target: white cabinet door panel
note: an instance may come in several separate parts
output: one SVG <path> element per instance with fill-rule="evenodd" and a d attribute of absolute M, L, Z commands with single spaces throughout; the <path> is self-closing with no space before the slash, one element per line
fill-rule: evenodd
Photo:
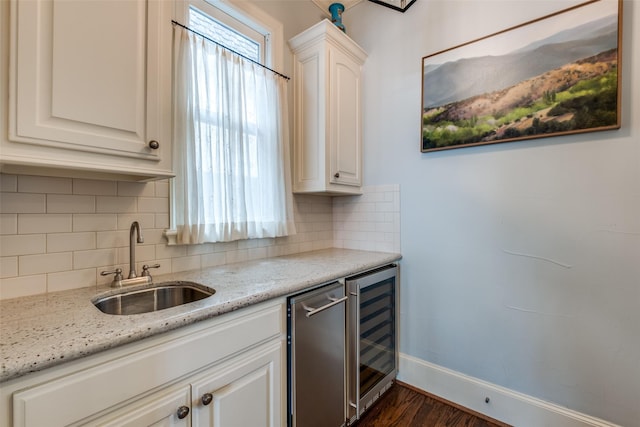
<path fill-rule="evenodd" d="M 283 423 L 283 400 L 282 396 L 285 383 L 282 379 L 283 351 L 283 344 L 281 340 L 250 352 L 246 356 L 238 357 L 230 363 L 213 369 L 201 379 L 192 382 L 193 406 L 193 426 L 238 427 L 254 426 L 271 427 L 280 427 Z"/>
<path fill-rule="evenodd" d="M 175 390 L 164 390 L 140 401 L 128 405 L 113 413 L 87 423 L 81 423 L 78 425 L 89 426 L 114 427 L 187 427 L 191 425 L 191 414 L 189 409 L 190 403 L 190 387 L 184 386 Z M 188 410 L 183 418 L 178 417 L 178 409 L 185 408 Z"/>
<path fill-rule="evenodd" d="M 53 6 L 51 91 L 51 119 L 68 120 L 67 124 L 73 131 L 73 122 L 77 122 L 131 133 L 139 138 L 144 137 L 144 112 L 146 72 L 144 59 L 146 55 L 146 11 L 145 2 L 120 1 L 107 3 L 103 1 L 82 2 L 55 0 Z M 49 92 L 44 84 L 32 94 L 31 99 L 47 96 Z M 40 60 L 37 64 L 41 70 L 47 65 Z M 40 39 L 41 46 L 47 41 Z M 112 106 L 121 106 L 117 110 Z"/>
<path fill-rule="evenodd" d="M 330 178 L 331 182 L 345 185 L 362 186 L 361 177 L 361 142 L 360 79 L 360 65 L 340 50 L 331 50 L 332 57 L 331 64 L 331 98 L 332 103 L 330 108 L 331 120 L 330 128 L 332 133 L 331 138 Z"/>
<path fill-rule="evenodd" d="M 15 41 L 15 73 L 12 77 L 16 117 L 13 139 L 38 145 L 66 147 L 73 149 L 139 157 L 158 157 L 158 151 L 149 149 L 146 116 L 147 93 L 158 88 L 148 87 L 146 75 L 148 50 L 146 44 L 148 32 L 147 8 L 156 6 L 153 1 L 124 0 L 115 2 L 107 0 L 86 1 L 76 0 L 35 0 L 13 3 L 17 14 Z"/>

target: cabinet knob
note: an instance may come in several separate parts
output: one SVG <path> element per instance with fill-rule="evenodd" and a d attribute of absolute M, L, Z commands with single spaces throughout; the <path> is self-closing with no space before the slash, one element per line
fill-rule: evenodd
<path fill-rule="evenodd" d="M 335 178 L 339 178 L 340 177 L 340 173 L 338 172 L 337 171 L 334 175 Z"/>
<path fill-rule="evenodd" d="M 177 414 L 178 419 L 184 419 L 188 415 L 190 411 L 189 407 L 185 406 L 180 406 L 177 411 L 176 416 Z"/>
<path fill-rule="evenodd" d="M 160 145 L 158 141 L 154 140 L 150 140 L 148 144 L 149 148 L 154 149 L 154 150 L 159 148 Z"/>
<path fill-rule="evenodd" d="M 211 393 L 206 393 L 202 396 L 201 400 L 204 406 L 208 405 L 212 402 L 213 398 L 213 397 Z"/>

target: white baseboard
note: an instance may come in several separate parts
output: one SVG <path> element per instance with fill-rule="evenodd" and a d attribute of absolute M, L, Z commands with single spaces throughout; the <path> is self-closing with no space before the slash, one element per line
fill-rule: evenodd
<path fill-rule="evenodd" d="M 490 383 L 460 373 L 402 353 L 400 355 L 398 380 L 437 396 L 492 418 L 517 427 L 621 427 L 615 424 L 551 403 Z M 489 397 L 489 402 L 484 401 Z"/>

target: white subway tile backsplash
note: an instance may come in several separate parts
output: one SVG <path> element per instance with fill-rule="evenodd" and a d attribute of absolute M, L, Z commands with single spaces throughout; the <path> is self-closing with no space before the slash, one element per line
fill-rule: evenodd
<path fill-rule="evenodd" d="M 52 233 L 47 235 L 47 253 L 56 252 L 68 252 L 86 250 L 96 249 L 96 233 L 92 232 L 79 232 L 75 233 Z"/>
<path fill-rule="evenodd" d="M 117 214 L 117 228 L 121 230 L 130 230 L 131 225 L 134 221 L 138 221 L 141 228 L 142 228 L 143 232 L 149 229 L 155 228 L 155 215 L 152 213 L 127 213 L 125 214 Z"/>
<path fill-rule="evenodd" d="M 179 246 L 168 246 L 165 244 L 156 244 L 156 255 L 158 259 L 165 258 L 174 258 L 187 256 L 187 246 L 183 245 Z"/>
<path fill-rule="evenodd" d="M 138 197 L 138 212 L 165 213 L 169 213 L 169 205 L 168 198 L 152 197 Z"/>
<path fill-rule="evenodd" d="M 72 194 L 72 179 L 68 178 L 45 177 L 22 175 L 18 177 L 18 192 L 25 193 L 36 193 L 59 194 Z"/>
<path fill-rule="evenodd" d="M 49 233 L 68 232 L 72 231 L 72 214 L 18 214 L 18 234 L 28 234 Z"/>
<path fill-rule="evenodd" d="M 137 245 L 136 247 L 135 256 L 136 262 L 140 261 L 144 261 L 145 263 L 150 264 L 156 259 L 156 254 L 155 245 Z M 127 272 L 129 268 L 129 246 L 117 248 L 117 263 L 118 265 L 126 267 Z"/>
<path fill-rule="evenodd" d="M 108 249 L 99 249 L 83 251 L 78 251 L 73 253 L 73 265 L 75 269 L 82 269 L 94 267 L 112 266 L 117 264 L 117 248 L 110 248 Z"/>
<path fill-rule="evenodd" d="M 103 196 L 96 196 L 96 213 L 132 213 L 137 212 L 137 202 L 136 197 Z"/>
<path fill-rule="evenodd" d="M 0 235 L 11 234 L 17 234 L 17 214 L 0 214 Z"/>
<path fill-rule="evenodd" d="M 247 249 L 247 253 L 249 261 L 250 260 L 255 260 L 267 258 L 268 252 L 266 248 L 264 247 L 257 247 L 253 248 Z"/>
<path fill-rule="evenodd" d="M 45 273 L 40 275 L 26 276 L 21 276 L 10 278 L 0 280 L 0 299 L 6 299 L 15 298 L 44 293 L 47 291 L 46 277 Z"/>
<path fill-rule="evenodd" d="M 129 245 L 129 231 L 122 230 L 120 231 L 105 231 L 96 233 L 96 248 L 100 249 L 105 248 L 123 247 Z"/>
<path fill-rule="evenodd" d="M 18 256 L 2 256 L 0 259 L 0 278 L 5 278 L 18 276 Z"/>
<path fill-rule="evenodd" d="M 216 253 L 212 253 L 204 254 L 200 255 L 202 268 L 206 268 L 224 265 L 227 263 L 226 258 L 226 252 L 218 252 Z"/>
<path fill-rule="evenodd" d="M 164 229 L 153 228 L 143 229 L 144 245 L 157 244 L 163 244 L 167 241 L 164 235 Z"/>
<path fill-rule="evenodd" d="M 6 235 L 0 236 L 0 255 L 4 257 L 5 256 L 28 255 L 46 253 L 46 234 L 20 235 Z"/>
<path fill-rule="evenodd" d="M 88 269 L 76 270 L 47 274 L 47 292 L 53 292 L 79 288 L 92 286 L 96 286 L 96 269 L 94 268 Z"/>
<path fill-rule="evenodd" d="M 95 196 L 85 195 L 69 195 L 47 194 L 47 214 L 56 213 L 92 213 L 96 211 L 96 200 Z"/>
<path fill-rule="evenodd" d="M 333 246 L 354 249 L 383 251 L 390 252 L 400 252 L 400 189 L 398 185 L 363 187 L 363 196 L 344 198 L 334 204 L 333 233 L 334 239 Z"/>
<path fill-rule="evenodd" d="M 205 243 L 203 244 L 195 245 L 191 245 L 187 246 L 187 254 L 188 256 L 195 255 L 199 255 L 213 253 L 214 251 L 214 243 Z"/>
<path fill-rule="evenodd" d="M 171 263 L 172 261 L 172 271 L 175 272 L 187 271 L 192 270 L 196 270 L 201 268 L 201 260 L 199 255 L 194 255 L 196 256 L 191 256 L 175 258 L 172 258 Z"/>
<path fill-rule="evenodd" d="M 0 174 L 1 191 L 0 196 L 0 256 L 0 299 L 75 288 L 108 284 L 112 276 L 100 276 L 101 271 L 122 268 L 127 276 L 129 265 L 129 229 L 132 222 L 139 221 L 146 243 L 136 245 L 136 268 L 139 274 L 143 264 L 161 264 L 161 268 L 151 271 L 154 275 L 183 271 L 333 247 L 400 252 L 400 190 L 398 185 L 364 187 L 362 196 L 330 197 L 310 195 L 294 195 L 294 216 L 297 234 L 286 237 L 185 246 L 167 246 L 163 231 L 170 226 L 169 205 L 169 180 L 146 183 L 119 182 L 78 179 L 31 177 Z"/>
<path fill-rule="evenodd" d="M 300 252 L 305 252 L 314 250 L 313 249 L 313 241 L 309 240 L 309 241 L 300 242 L 299 245 Z"/>
<path fill-rule="evenodd" d="M 155 215 L 155 227 L 159 229 L 168 229 L 170 226 L 170 221 L 169 214 L 167 213 L 158 213 L 156 214 Z"/>
<path fill-rule="evenodd" d="M 153 261 L 157 258 L 156 253 L 156 245 L 149 245 L 143 244 L 145 245 L 139 245 L 136 249 L 136 261 L 147 261 L 147 263 L 151 263 Z M 127 256 L 128 254 L 128 247 L 127 249 Z"/>
<path fill-rule="evenodd" d="M 0 174 L 0 191 L 5 192 L 17 192 L 17 176 L 8 174 Z"/>
<path fill-rule="evenodd" d="M 214 246 L 214 252 L 226 252 L 233 251 L 238 249 L 238 243 L 237 241 L 234 241 L 230 242 L 223 242 L 215 243 Z"/>
<path fill-rule="evenodd" d="M 46 213 L 46 195 L 42 194 L 14 193 L 3 192 L 0 195 L 0 213 Z"/>
<path fill-rule="evenodd" d="M 90 231 L 98 231 L 117 230 L 117 214 L 73 214 L 73 232 Z"/>
<path fill-rule="evenodd" d="M 131 182 L 117 182 L 117 189 L 118 187 L 117 194 L 119 196 L 133 196 L 138 197 L 142 196 L 151 197 L 155 196 L 155 183 L 151 182 L 147 183 Z"/>
<path fill-rule="evenodd" d="M 239 249 L 234 251 L 230 251 L 226 253 L 227 261 L 229 263 L 233 263 L 244 262 L 249 260 L 248 251 L 247 249 Z"/>
<path fill-rule="evenodd" d="M 64 252 L 62 253 L 52 253 L 20 256 L 18 259 L 19 267 L 18 265 L 20 275 L 35 275 L 37 274 L 73 270 L 73 260 L 71 252 Z"/>
<path fill-rule="evenodd" d="M 238 249 L 247 249 L 254 248 L 258 246 L 257 242 L 258 240 L 256 239 L 252 239 L 254 240 L 239 240 L 238 243 Z"/>
<path fill-rule="evenodd" d="M 155 197 L 161 197 L 168 198 L 169 196 L 169 181 L 167 180 L 163 180 L 161 181 L 156 181 L 155 184 Z"/>
<path fill-rule="evenodd" d="M 117 182 L 96 180 L 74 179 L 73 182 L 73 194 L 84 195 L 94 195 L 113 196 L 117 195 Z"/>

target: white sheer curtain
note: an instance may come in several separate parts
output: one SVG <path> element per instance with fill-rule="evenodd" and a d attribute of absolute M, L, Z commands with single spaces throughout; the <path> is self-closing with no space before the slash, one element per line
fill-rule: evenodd
<path fill-rule="evenodd" d="M 174 94 L 174 162 L 176 177 L 173 181 L 173 225 L 177 232 L 177 244 L 228 241 L 241 239 L 286 236 L 295 232 L 290 184 L 289 145 L 288 138 L 286 80 L 270 71 L 243 58 L 185 29 L 174 26 L 175 83 Z"/>

